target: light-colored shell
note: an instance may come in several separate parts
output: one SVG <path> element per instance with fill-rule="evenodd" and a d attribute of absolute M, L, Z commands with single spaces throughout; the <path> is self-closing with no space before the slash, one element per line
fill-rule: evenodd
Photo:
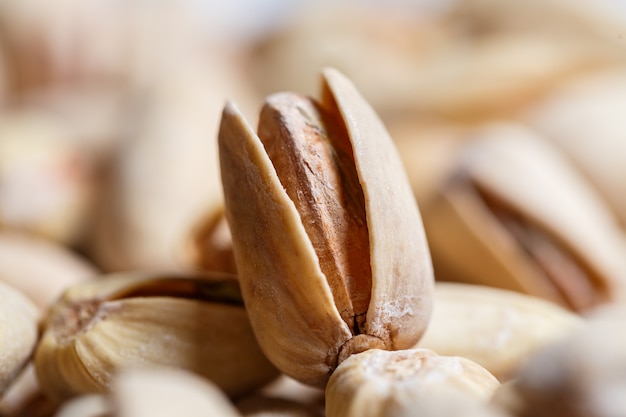
<path fill-rule="evenodd" d="M 626 124 L 622 111 L 626 106 L 626 67 L 618 67 L 612 71 L 598 72 L 577 80 L 557 90 L 545 100 L 530 108 L 524 116 L 525 121 L 542 133 L 568 156 L 595 187 L 598 193 L 605 199 L 621 222 L 622 227 L 626 227 L 626 142 L 624 135 Z"/>
<path fill-rule="evenodd" d="M 307 404 L 282 398 L 270 397 L 258 395 L 247 397 L 236 403 L 236 405 L 241 414 L 246 417 L 325 417 L 323 403 L 313 404 Z"/>
<path fill-rule="evenodd" d="M 570 334 L 583 325 L 583 319 L 560 306 L 539 298 L 491 287 L 458 283 L 438 282 L 435 286 L 435 295 L 433 315 L 426 332 L 416 347 L 429 349 L 445 356 L 461 356 L 472 360 L 484 367 L 501 381 L 510 378 L 529 356 L 546 346 Z"/>
<path fill-rule="evenodd" d="M 64 402 L 55 414 L 54 417 L 107 417 L 112 416 L 113 408 L 109 398 L 104 394 L 85 394 Z"/>
<path fill-rule="evenodd" d="M 512 415 L 523 417 L 531 416 L 536 417 L 558 416 L 579 417 L 611 417 L 623 415 L 626 404 L 624 393 L 624 382 L 626 378 L 626 340 L 624 336 L 626 312 L 622 304 L 589 316 L 587 325 L 568 337 L 544 349 L 533 356 L 517 374 L 515 379 L 494 397 L 494 402 L 511 411 Z"/>
<path fill-rule="evenodd" d="M 212 380 L 230 395 L 238 395 L 262 385 L 276 376 L 277 372 L 261 352 L 255 339 L 234 280 L 216 276 L 176 277 L 151 273 L 116 276 L 70 288 L 50 310 L 34 360 L 42 390 L 52 397 L 60 399 L 84 393 L 102 392 L 110 389 L 112 380 L 120 371 L 134 367 L 169 366 L 189 369 Z"/>
<path fill-rule="evenodd" d="M 352 356 L 340 364 L 331 377 L 326 388 L 326 416 L 331 417 L 358 417 L 401 416 L 420 408 L 420 403 L 430 396 L 444 395 L 450 392 L 472 397 L 486 402 L 499 385 L 497 379 L 481 366 L 466 358 L 439 356 L 428 349 L 412 349 L 389 352 L 376 349 L 372 349 Z"/>
<path fill-rule="evenodd" d="M 36 306 L 22 293 L 4 283 L 0 282 L 0 338 L 2 342 L 0 346 L 0 394 L 4 392 L 9 385 L 22 369 L 30 358 L 37 342 L 38 334 L 38 322 L 39 312 Z"/>
<path fill-rule="evenodd" d="M 70 286 L 91 280 L 98 274 L 95 268 L 87 260 L 81 258 L 61 245 L 33 236 L 3 230 L 0 234 L 0 281 L 7 283 L 18 289 L 27 296 L 42 310 L 48 307 Z"/>
<path fill-rule="evenodd" d="M 214 384 L 207 380 L 189 372 L 178 369 L 138 369 L 126 371 L 118 376 L 113 386 L 112 399 L 116 407 L 115 417 L 169 417 L 177 415 L 192 417 L 239 417 L 240 415 L 222 391 Z"/>
<path fill-rule="evenodd" d="M 205 225 L 216 223 L 222 215 L 222 194 L 219 176 L 216 136 L 220 111 L 229 85 L 239 86 L 228 68 L 214 67 L 209 75 L 202 70 L 198 62 L 188 64 L 196 69 L 192 71 L 183 71 L 163 80 L 158 87 L 148 90 L 149 100 L 146 105 L 143 96 L 133 109 L 139 114 L 133 119 L 125 140 L 114 155 L 97 210 L 90 236 L 90 253 L 100 266 L 107 271 L 138 269 L 196 270 L 203 261 L 203 250 L 211 252 L 211 241 L 196 242 L 196 234 L 210 234 Z M 227 239 L 218 243 L 228 256 L 231 252 Z M 212 265 L 201 265 L 208 269 L 218 269 L 219 259 Z"/>
<path fill-rule="evenodd" d="M 517 125 L 498 124 L 489 126 L 467 147 L 449 181 L 442 189 L 440 198 L 423 210 L 426 228 L 437 274 L 451 273 L 452 279 L 514 290 L 546 298 L 579 309 L 624 296 L 626 265 L 618 226 L 610 211 L 588 185 L 557 151 L 531 132 Z M 501 224 L 479 195 L 478 190 L 494 199 L 520 220 L 522 227 L 538 231 L 563 260 L 582 266 L 592 278 L 576 278 L 577 271 L 569 275 L 566 281 L 558 283 L 550 281 L 519 243 Z"/>
<path fill-rule="evenodd" d="M 221 165 L 227 216 L 231 228 L 242 291 L 255 333 L 266 354 L 283 372 L 303 382 L 323 386 L 337 363 L 340 350 L 352 337 L 346 323 L 341 319 L 311 243 L 306 234 L 299 215 L 282 186 L 260 140 L 232 104 L 225 107 L 219 136 Z M 374 112 L 345 77 L 333 70 L 325 70 L 323 103 L 343 119 L 350 137 L 357 171 L 365 199 L 372 274 L 372 292 L 365 326 L 367 335 L 379 338 L 388 350 L 411 347 L 421 335 L 430 316 L 432 288 L 432 268 L 419 213 L 400 160 L 384 127 Z"/>
<path fill-rule="evenodd" d="M 50 118 L 35 117 L 32 113 L 6 112 L 0 118 L 0 223 L 4 227 L 40 235 L 67 244 L 74 244 L 81 238 L 96 186 L 93 162 L 89 156 L 82 152 L 81 148 L 73 138 L 74 133 L 63 124 Z"/>

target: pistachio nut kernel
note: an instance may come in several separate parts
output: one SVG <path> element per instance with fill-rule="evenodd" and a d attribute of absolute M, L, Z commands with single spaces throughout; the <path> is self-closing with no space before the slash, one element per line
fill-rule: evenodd
<path fill-rule="evenodd" d="M 237 281 L 231 276 L 217 274 L 189 276 L 160 275 L 153 273 L 128 273 L 104 278 L 96 282 L 72 287 L 49 310 L 44 326 L 44 332 L 35 354 L 34 362 L 42 390 L 49 396 L 61 400 L 75 395 L 108 391 L 114 378 L 119 372 L 129 368 L 167 366 L 190 370 L 211 380 L 229 395 L 237 396 L 267 383 L 279 373 L 264 356 L 255 340 L 240 295 Z"/>
<path fill-rule="evenodd" d="M 234 252 L 243 295 L 258 342 L 270 360 L 284 373 L 304 383 L 323 387 L 335 367 L 351 354 L 373 348 L 393 350 L 412 347 L 424 331 L 430 316 L 433 281 L 432 265 L 418 208 L 396 150 L 380 119 L 348 79 L 334 69 L 323 71 L 322 97 L 320 101 L 290 93 L 278 94 L 268 97 L 260 116 L 257 136 L 232 103 L 225 106 L 219 133 L 220 160 L 227 218 L 231 229 Z"/>

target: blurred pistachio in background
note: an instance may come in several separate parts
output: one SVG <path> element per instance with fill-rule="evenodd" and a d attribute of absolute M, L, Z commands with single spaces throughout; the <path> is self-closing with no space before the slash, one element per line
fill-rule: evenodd
<path fill-rule="evenodd" d="M 517 124 L 534 138 L 556 149 L 593 202 L 610 220 L 613 251 L 622 250 L 626 187 L 622 161 L 626 160 L 626 126 L 621 112 L 626 64 L 626 11 L 620 2 L 569 0 L 465 0 L 373 2 L 251 1 L 218 2 L 213 0 L 89 0 L 1 0 L 0 15 L 0 228 L 40 237 L 84 257 L 99 270 L 110 272 L 133 269 L 210 270 L 236 272 L 228 227 L 222 213 L 222 199 L 215 140 L 221 108 L 227 98 L 236 102 L 248 119 L 252 121 L 265 94 L 288 90 L 316 94 L 320 68 L 331 65 L 350 77 L 381 116 L 398 145 L 421 208 L 447 227 L 426 224 L 428 232 L 437 234 L 433 252 L 438 277 L 476 283 L 488 280 L 494 286 L 511 287 L 510 283 L 497 281 L 498 272 L 447 263 L 448 240 L 460 235 L 453 225 L 437 207 L 463 170 L 461 157 L 486 128 L 495 122 Z M 522 247 L 514 256 L 534 265 L 538 254 L 529 255 Z M 562 278 L 556 298 L 568 298 L 568 278 Z M 492 246 L 490 228 L 475 239 Z M 537 206 L 557 206 L 565 202 L 546 200 Z M 494 134 L 505 139 L 510 130 Z M 541 224 L 547 234 L 553 225 Z M 533 293 L 525 285 L 518 290 Z M 547 273 L 532 265 L 539 275 Z"/>

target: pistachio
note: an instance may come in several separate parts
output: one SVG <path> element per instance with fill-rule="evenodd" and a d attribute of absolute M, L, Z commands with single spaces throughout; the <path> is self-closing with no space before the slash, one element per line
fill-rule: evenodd
<path fill-rule="evenodd" d="M 221 227 L 223 215 L 221 188 L 219 177 L 217 146 L 214 138 L 225 91 L 232 77 L 222 77 L 222 72 L 215 67 L 211 77 L 198 68 L 163 80 L 158 86 L 148 90 L 147 106 L 144 96 L 134 102 L 133 108 L 137 113 L 121 145 L 113 156 L 90 236 L 90 253 L 103 269 L 110 272 L 133 269 L 153 269 L 183 271 L 206 269 L 234 273 L 229 237 Z"/>
<path fill-rule="evenodd" d="M 94 278 L 98 273 L 95 268 L 86 260 L 62 246 L 36 236 L 8 231 L 0 231 L 0 281 L 7 283 L 18 289 L 27 296 L 43 311 L 50 305 L 71 285 L 82 283 Z"/>
<path fill-rule="evenodd" d="M 85 154 L 75 140 L 70 139 L 73 133 L 67 126 L 50 118 L 33 117 L 32 114 L 6 111 L 0 118 L 0 223 L 3 229 L 8 228 L 38 235 L 66 244 L 76 244 L 82 237 L 96 184 L 93 162 L 89 156 Z"/>
<path fill-rule="evenodd" d="M 434 310 L 428 329 L 416 346 L 432 350 L 443 356 L 460 356 L 470 359 L 484 367 L 501 381 L 509 379 L 532 354 L 581 328 L 583 324 L 582 318 L 560 306 L 543 299 L 492 287 L 457 283 L 439 282 L 435 284 Z"/>
<path fill-rule="evenodd" d="M 624 335 L 624 323 L 626 312 L 623 305 L 619 305 L 590 316 L 586 326 L 568 337 L 543 349 L 532 357 L 517 374 L 515 379 L 496 393 L 493 399 L 494 403 L 509 411 L 513 416 L 522 417 L 566 416 L 571 417 L 609 417 L 622 415 L 626 405 L 624 394 L 624 381 L 626 377 L 626 339 Z"/>
<path fill-rule="evenodd" d="M 112 379 L 122 370 L 140 366 L 172 366 L 191 370 L 212 380 L 227 393 L 235 397 L 268 382 L 278 374 L 261 352 L 252 332 L 235 279 L 217 275 L 177 277 L 152 273 L 133 273 L 107 277 L 96 282 L 75 286 L 67 290 L 61 299 L 50 308 L 44 324 L 44 332 L 35 354 L 35 366 L 42 390 L 53 398 L 62 399 L 84 393 L 104 392 L 110 388 Z"/>
<path fill-rule="evenodd" d="M 17 290 L 4 283 L 0 282 L 0 339 L 2 343 L 0 347 L 0 394 L 4 392 L 10 384 L 30 359 L 38 337 L 37 323 L 38 319 L 38 310 L 28 298 Z"/>
<path fill-rule="evenodd" d="M 66 401 L 55 414 L 55 417 L 107 417 L 112 416 L 113 409 L 108 397 L 104 394 L 85 394 Z"/>
<path fill-rule="evenodd" d="M 280 398 L 255 395 L 243 399 L 236 404 L 237 408 L 242 415 L 246 417 L 324 417 L 324 407 L 322 403 L 314 405 L 301 403 L 297 401 Z"/>
<path fill-rule="evenodd" d="M 620 66 L 610 71 L 599 71 L 577 79 L 555 90 L 547 97 L 527 110 L 522 118 L 540 132 L 569 158 L 609 205 L 620 222 L 623 228 L 626 228 L 626 196 L 624 192 L 626 173 L 626 168 L 623 162 L 626 157 L 626 143 L 623 139 L 623 133 L 626 128 L 621 110 L 626 104 L 626 78 L 624 74 L 624 68 Z"/>
<path fill-rule="evenodd" d="M 224 394 L 216 385 L 201 377 L 180 369 L 137 369 L 126 371 L 117 377 L 113 387 L 112 399 L 116 410 L 114 417 L 169 417 L 175 415 L 194 417 L 214 416 L 219 417 L 239 417 L 240 415 Z"/>
<path fill-rule="evenodd" d="M 440 356 L 427 349 L 413 349 L 390 352 L 376 349 L 372 349 L 352 356 L 339 365 L 331 377 L 326 388 L 326 416 L 331 417 L 356 417 L 401 416 L 419 409 L 427 397 L 433 395 L 444 395 L 452 391 L 487 403 L 499 384 L 497 379 L 481 366 L 466 358 Z"/>
<path fill-rule="evenodd" d="M 302 382 L 323 387 L 337 364 L 352 354 L 372 348 L 399 349 L 413 346 L 424 331 L 430 315 L 433 278 L 429 254 L 418 209 L 399 157 L 383 125 L 349 80 L 333 69 L 323 71 L 322 101 L 287 93 L 269 96 L 261 113 L 258 137 L 231 103 L 225 107 L 219 133 L 220 157 L 227 218 L 230 226 L 242 294 L 260 345 L 271 361 L 284 373 Z"/>
<path fill-rule="evenodd" d="M 542 297 L 576 310 L 583 310 L 607 301 L 624 298 L 626 266 L 619 227 L 608 209 L 588 185 L 557 151 L 539 137 L 520 126 L 512 124 L 496 124 L 485 127 L 458 157 L 457 165 L 433 202 L 422 210 L 437 277 L 504 288 Z"/>

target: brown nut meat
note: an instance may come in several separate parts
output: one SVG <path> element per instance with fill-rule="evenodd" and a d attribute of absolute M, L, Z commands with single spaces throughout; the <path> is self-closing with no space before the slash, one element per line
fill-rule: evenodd
<path fill-rule="evenodd" d="M 225 108 L 219 134 L 220 156 L 225 203 L 243 295 L 258 342 L 270 360 L 287 375 L 311 385 L 324 386 L 336 366 L 351 354 L 373 348 L 396 350 L 413 346 L 424 331 L 430 317 L 433 280 L 432 267 L 419 212 L 400 159 L 381 121 L 347 78 L 330 68 L 323 73 L 323 92 L 321 101 L 287 93 L 269 96 L 261 113 L 258 136 L 231 103 Z"/>

